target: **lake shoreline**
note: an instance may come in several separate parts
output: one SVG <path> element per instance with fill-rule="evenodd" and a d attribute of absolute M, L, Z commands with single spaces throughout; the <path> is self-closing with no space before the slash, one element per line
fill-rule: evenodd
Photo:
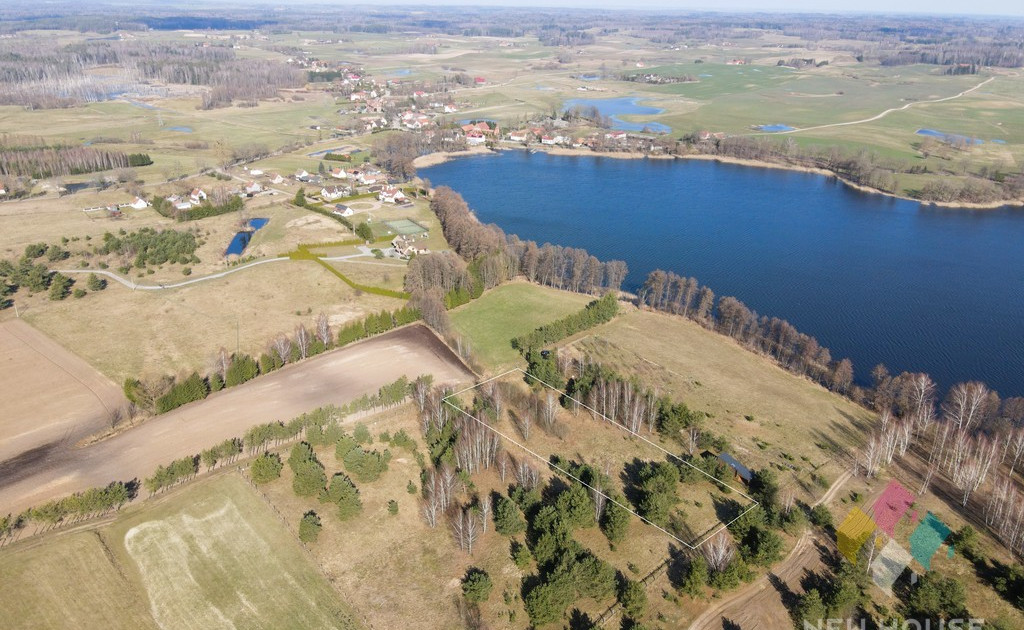
<path fill-rule="evenodd" d="M 847 186 L 860 192 L 880 195 L 928 206 L 952 209 L 977 210 L 987 210 L 1008 207 L 1024 207 L 1024 200 L 1004 200 L 982 203 L 926 201 L 877 189 L 853 182 L 830 170 L 758 160 L 705 154 L 667 155 L 653 155 L 641 152 L 624 152 L 594 151 L 587 149 L 542 146 L 520 147 L 500 146 L 492 150 L 482 147 L 462 151 L 433 153 L 418 157 L 413 161 L 414 168 L 426 168 L 444 163 L 450 160 L 462 157 L 493 154 L 498 151 L 513 150 L 542 151 L 551 155 L 578 157 L 600 157 L 618 159 L 689 160 L 710 161 L 741 166 L 782 170 L 820 175 L 835 179 Z"/>

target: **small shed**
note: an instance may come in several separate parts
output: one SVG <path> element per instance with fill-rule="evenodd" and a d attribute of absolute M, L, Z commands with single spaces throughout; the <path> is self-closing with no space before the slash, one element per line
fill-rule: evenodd
<path fill-rule="evenodd" d="M 745 483 L 749 483 L 752 479 L 752 472 L 728 453 L 723 452 L 718 455 L 718 459 L 726 464 L 733 469 L 738 477 Z"/>

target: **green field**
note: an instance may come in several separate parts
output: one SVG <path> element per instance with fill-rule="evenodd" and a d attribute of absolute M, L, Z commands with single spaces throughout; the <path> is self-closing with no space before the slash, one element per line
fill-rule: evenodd
<path fill-rule="evenodd" d="M 30 539 L 25 546 L 16 545 L 0 554 L 0 580 L 5 586 L 0 601 L 0 613 L 7 628 L 160 628 L 164 630 L 227 628 L 357 628 L 351 614 L 302 551 L 295 533 L 289 531 L 237 473 L 222 474 L 124 512 L 114 523 L 95 530 Z"/>
<path fill-rule="evenodd" d="M 511 339 L 580 309 L 590 301 L 591 297 L 524 283 L 505 284 L 486 293 L 480 298 L 452 312 L 451 319 L 455 330 L 469 342 L 472 351 L 489 368 L 496 370 L 514 366 L 519 359 L 519 353 L 510 346 Z"/>

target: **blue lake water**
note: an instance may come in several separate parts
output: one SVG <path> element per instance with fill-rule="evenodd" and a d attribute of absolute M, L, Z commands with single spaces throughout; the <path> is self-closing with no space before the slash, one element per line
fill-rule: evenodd
<path fill-rule="evenodd" d="M 775 132 L 792 131 L 796 128 L 783 124 L 771 124 L 769 125 L 762 125 L 757 128 L 761 131 L 768 132 Z"/>
<path fill-rule="evenodd" d="M 947 133 L 936 130 L 924 128 L 926 129 L 919 129 L 915 132 L 917 135 L 921 135 L 938 138 L 946 142 L 953 143 L 961 142 L 965 143 L 978 145 L 983 144 L 983 141 L 979 139 L 957 134 Z"/>
<path fill-rule="evenodd" d="M 192 127 L 182 126 L 167 127 L 168 130 L 173 131 L 184 133 L 192 133 L 193 131 Z"/>
<path fill-rule="evenodd" d="M 617 130 L 641 132 L 646 129 L 659 133 L 671 133 L 671 127 L 657 122 L 629 122 L 619 119 L 620 115 L 655 115 L 661 113 L 665 110 L 655 107 L 640 105 L 637 98 L 621 97 L 622 98 L 598 99 L 590 99 L 580 98 L 566 100 L 563 104 L 563 110 L 568 110 L 574 107 L 596 107 L 602 116 L 610 117 L 612 121 L 612 128 Z"/>
<path fill-rule="evenodd" d="M 507 151 L 494 156 L 454 160 L 419 172 L 435 185 L 448 185 L 461 192 L 480 219 L 527 239 L 583 248 L 602 259 L 623 259 L 631 268 L 625 288 L 636 290 L 651 270 L 660 268 L 695 277 L 720 295 L 733 295 L 762 314 L 784 318 L 831 349 L 834 358 L 851 357 L 861 383 L 875 364 L 883 362 L 893 371 L 924 371 L 946 386 L 961 380 L 981 379 L 1005 395 L 1024 395 L 1024 345 L 1021 341 L 1024 295 L 1024 210 L 1009 208 L 981 211 L 942 209 L 856 191 L 822 175 L 694 161 L 626 160 Z"/>
<path fill-rule="evenodd" d="M 225 251 L 225 256 L 234 255 L 241 255 L 248 245 L 255 232 L 263 227 L 269 222 L 269 218 L 253 218 L 248 221 L 247 226 L 252 229 L 237 232 Z"/>

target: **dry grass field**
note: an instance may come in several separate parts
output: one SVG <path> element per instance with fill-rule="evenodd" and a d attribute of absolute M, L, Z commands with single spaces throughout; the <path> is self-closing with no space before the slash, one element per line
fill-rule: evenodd
<path fill-rule="evenodd" d="M 178 630 L 224 628 L 358 628 L 352 614 L 303 552 L 294 533 L 286 529 L 275 514 L 236 472 L 226 472 L 125 510 L 115 521 L 66 533 L 54 533 L 20 542 L 0 552 L 0 578 L 6 586 L 0 594 L 0 611 L 7 629 L 109 628 Z"/>
<path fill-rule="evenodd" d="M 316 263 L 298 261 L 281 261 L 253 267 L 228 276 L 175 289 L 156 291 L 133 291 L 112 281 L 107 289 L 83 299 L 44 303 L 22 314 L 28 321 L 119 383 L 127 376 L 149 376 L 206 369 L 220 347 L 242 351 L 258 356 L 278 333 L 292 334 L 299 323 L 310 327 L 319 312 L 327 312 L 334 327 L 367 314 L 404 305 L 401 300 L 371 295 L 359 295 Z"/>
<path fill-rule="evenodd" d="M 24 452 L 60 442 L 73 443 L 85 435 L 104 428 L 125 402 L 121 388 L 76 356 L 21 320 L 8 320 L 0 324 L 0 380 L 8 392 L 19 394 L 6 397 L 3 413 L 0 417 L 0 462 L 6 461 Z"/>
<path fill-rule="evenodd" d="M 851 449 L 859 446 L 863 435 L 872 425 L 875 415 L 805 379 L 793 375 L 726 338 L 679 317 L 659 313 L 631 310 L 568 345 L 571 352 L 585 353 L 595 360 L 641 378 L 644 383 L 687 403 L 690 408 L 709 414 L 704 426 L 729 438 L 731 453 L 751 469 L 774 465 L 781 467 L 780 482 L 791 482 L 802 500 L 812 501 L 849 466 Z M 820 484 L 811 479 L 812 472 L 823 480 Z"/>

